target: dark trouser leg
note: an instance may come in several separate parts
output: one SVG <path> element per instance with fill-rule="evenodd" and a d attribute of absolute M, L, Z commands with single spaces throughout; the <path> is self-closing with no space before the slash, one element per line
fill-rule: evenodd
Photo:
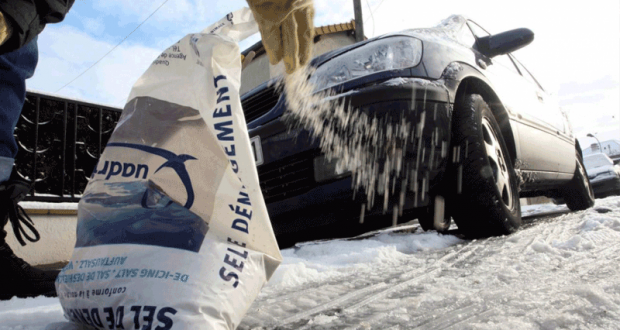
<path fill-rule="evenodd" d="M 16 51 L 0 55 L 0 185 L 8 180 L 12 171 L 13 161 L 17 153 L 17 145 L 13 135 L 14 130 L 22 110 L 25 101 L 26 91 L 26 79 L 33 76 L 38 60 L 38 56 L 37 37 L 29 43 Z M 8 222 L 8 211 L 4 204 L 0 204 L 0 243 L 4 243 L 7 234 L 5 228 Z"/>
<path fill-rule="evenodd" d="M 12 228 L 16 235 L 17 240 L 24 246 L 26 240 L 33 242 L 38 240 L 38 234 L 34 228 L 32 222 L 17 204 L 23 197 L 30 187 L 26 184 L 9 180 L 17 150 L 17 146 L 13 134 L 25 100 L 26 91 L 25 80 L 33 76 L 38 60 L 37 38 L 16 51 L 0 55 L 0 268 L 3 272 L 3 280 L 0 284 L 0 300 L 9 299 L 14 296 L 25 297 L 31 297 L 41 295 L 55 295 L 54 281 L 58 272 L 46 272 L 32 267 L 24 261 L 16 256 L 6 242 L 8 222 L 12 222 Z"/>

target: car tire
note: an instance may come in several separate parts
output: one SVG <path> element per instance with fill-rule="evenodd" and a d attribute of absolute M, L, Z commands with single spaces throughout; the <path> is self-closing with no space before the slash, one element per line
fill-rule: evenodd
<path fill-rule="evenodd" d="M 593 190 L 588 177 L 587 176 L 581 155 L 577 150 L 576 152 L 576 167 L 573 179 L 565 185 L 561 192 L 564 200 L 571 211 L 585 210 L 593 206 L 595 202 L 595 198 Z"/>
<path fill-rule="evenodd" d="M 446 233 L 451 225 L 451 218 L 447 211 L 445 207 L 445 199 L 441 196 L 436 196 L 432 198 L 428 206 L 424 209 L 423 213 L 418 216 L 418 221 L 421 228 L 425 231 L 430 231 L 435 230 L 440 233 Z M 435 214 L 440 214 L 438 213 L 442 212 L 443 216 L 439 215 L 439 218 L 437 222 L 435 220 Z"/>
<path fill-rule="evenodd" d="M 457 188 L 452 200 L 453 204 L 452 215 L 461 233 L 470 238 L 496 236 L 510 234 L 517 230 L 522 225 L 517 176 L 510 157 L 499 126 L 490 108 L 480 95 L 473 94 L 465 96 L 462 101 L 455 105 L 453 117 L 452 142 L 454 155 L 453 159 Z"/>

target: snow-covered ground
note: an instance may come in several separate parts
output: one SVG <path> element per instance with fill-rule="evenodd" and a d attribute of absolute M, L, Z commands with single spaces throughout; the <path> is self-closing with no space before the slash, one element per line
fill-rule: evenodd
<path fill-rule="evenodd" d="M 510 236 L 471 241 L 434 233 L 385 232 L 365 239 L 329 241 L 303 244 L 283 251 L 284 262 L 250 309 L 239 329 L 595 329 L 620 329 L 620 201 L 620 196 L 597 200 L 595 207 L 582 212 L 566 213 L 566 207 L 549 204 L 523 207 L 524 216 L 559 213 L 527 220 L 522 229 Z M 58 300 L 49 298 L 15 299 L 0 303 L 0 329 L 45 329 L 48 324 L 64 321 Z"/>

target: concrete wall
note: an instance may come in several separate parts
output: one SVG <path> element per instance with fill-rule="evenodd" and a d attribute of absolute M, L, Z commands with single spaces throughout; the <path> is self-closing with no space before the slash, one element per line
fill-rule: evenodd
<path fill-rule="evenodd" d="M 77 215 L 73 214 L 66 215 L 52 214 L 28 214 L 34 222 L 36 228 L 40 234 L 41 238 L 37 243 L 31 243 L 26 241 L 27 245 L 23 246 L 16 240 L 9 223 L 5 229 L 8 233 L 7 242 L 17 256 L 23 259 L 32 265 L 44 265 L 67 261 L 71 258 L 76 239 L 76 235 Z"/>
<path fill-rule="evenodd" d="M 40 209 L 30 210 L 26 209 L 35 224 L 35 228 L 39 231 L 41 238 L 38 242 L 34 243 L 27 242 L 27 246 L 23 246 L 15 239 L 10 223 L 5 229 L 8 233 L 7 242 L 17 256 L 23 259 L 32 265 L 46 265 L 59 263 L 69 261 L 72 255 L 76 239 L 77 214 L 75 210 L 78 205 L 69 205 L 63 211 L 59 204 L 55 210 Z M 529 205 L 545 203 L 551 203 L 550 199 L 543 197 L 535 198 L 521 198 L 521 205 Z"/>

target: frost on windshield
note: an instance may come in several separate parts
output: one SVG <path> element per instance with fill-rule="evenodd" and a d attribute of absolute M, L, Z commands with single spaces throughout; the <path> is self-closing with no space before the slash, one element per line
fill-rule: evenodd
<path fill-rule="evenodd" d="M 451 15 L 451 16 L 443 20 L 438 24 L 434 27 L 439 28 L 449 31 L 458 31 L 466 24 L 466 20 L 463 16 L 457 15 Z"/>
<path fill-rule="evenodd" d="M 439 24 L 432 28 L 408 29 L 395 34 L 403 34 L 423 38 L 426 40 L 430 40 L 440 42 L 458 43 L 460 45 L 458 36 L 460 32 L 465 26 L 467 20 L 463 16 L 457 15 L 453 15 L 443 20 Z"/>

